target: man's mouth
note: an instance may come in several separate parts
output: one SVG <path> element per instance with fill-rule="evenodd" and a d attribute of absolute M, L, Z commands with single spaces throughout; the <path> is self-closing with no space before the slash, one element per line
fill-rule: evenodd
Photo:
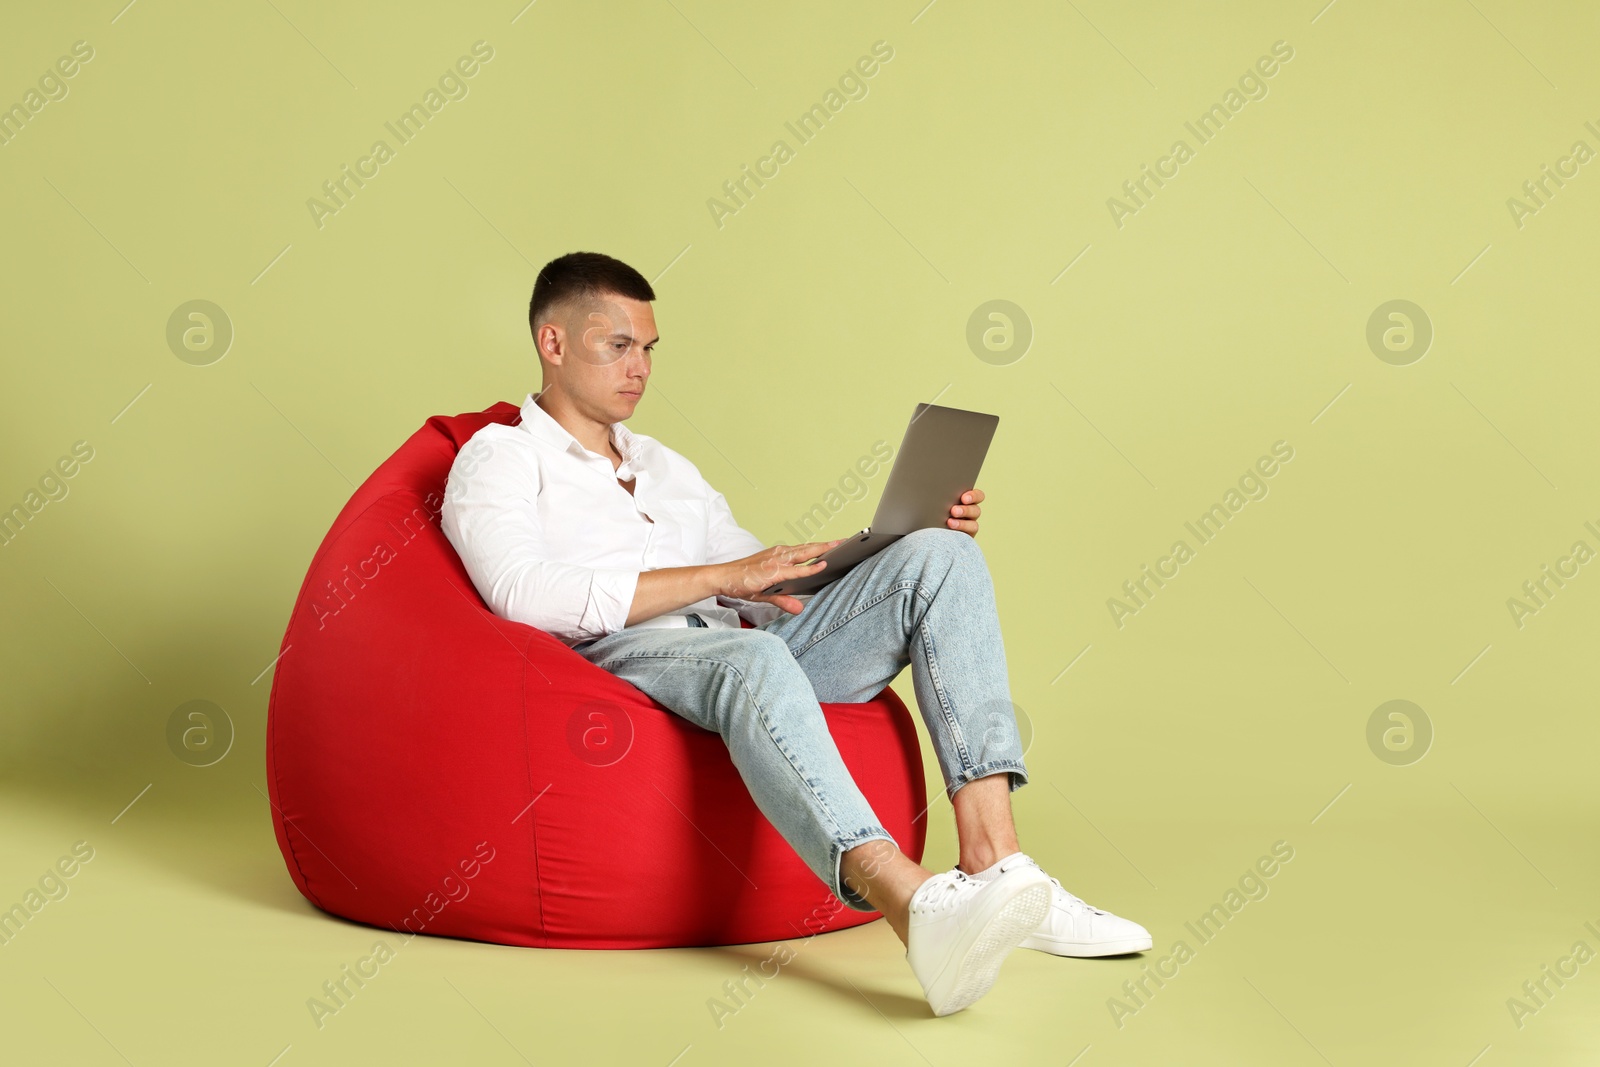
<path fill-rule="evenodd" d="M 621 395 L 634 397 L 638 397 L 642 396 L 642 390 L 634 391 L 625 390 L 621 391 Z"/>

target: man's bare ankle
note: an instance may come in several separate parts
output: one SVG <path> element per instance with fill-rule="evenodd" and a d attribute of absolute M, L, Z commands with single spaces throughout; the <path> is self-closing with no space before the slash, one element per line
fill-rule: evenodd
<path fill-rule="evenodd" d="M 958 861 L 957 866 L 962 872 L 972 876 L 1021 851 L 1019 846 L 1013 842 L 1010 847 L 989 845 L 972 847 L 970 851 L 964 851 Z"/>

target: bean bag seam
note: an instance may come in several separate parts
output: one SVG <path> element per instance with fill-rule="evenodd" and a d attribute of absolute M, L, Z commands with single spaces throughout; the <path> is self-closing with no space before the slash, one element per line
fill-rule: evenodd
<path fill-rule="evenodd" d="M 550 944 L 549 928 L 544 909 L 542 874 L 540 863 L 541 851 L 539 840 L 539 818 L 536 797 L 529 810 L 530 822 L 529 833 L 533 854 L 534 876 L 534 889 L 539 917 L 539 929 L 547 949 Z M 527 695 L 527 670 L 522 670 L 521 675 L 521 715 L 524 737 L 525 766 L 527 770 L 528 794 L 533 795 L 533 767 L 534 754 L 529 729 Z M 527 665 L 533 665 L 527 656 L 527 650 L 533 643 L 534 635 L 530 633 L 525 638 L 522 656 Z"/>
<path fill-rule="evenodd" d="M 329 911 L 312 890 L 310 880 L 299 858 L 299 854 L 294 837 L 292 822 L 280 807 L 279 812 L 284 830 L 284 838 L 288 845 L 298 879 L 304 893 L 313 904 L 324 911 Z M 269 696 L 269 732 L 272 736 L 269 740 L 272 750 L 275 772 L 278 760 L 276 745 L 276 720 L 273 713 L 277 687 L 274 683 L 273 691 Z M 273 782 L 269 783 L 269 790 L 276 791 L 282 796 L 282 789 L 277 787 L 277 776 L 274 772 Z M 269 796 L 269 804 L 273 803 Z"/>

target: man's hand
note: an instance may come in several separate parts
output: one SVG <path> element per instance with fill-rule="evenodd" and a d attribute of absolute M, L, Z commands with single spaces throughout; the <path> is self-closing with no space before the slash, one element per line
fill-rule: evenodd
<path fill-rule="evenodd" d="M 985 499 L 985 493 L 975 488 L 963 494 L 960 499 L 961 503 L 951 506 L 950 516 L 947 520 L 947 526 L 975 537 L 978 530 L 978 518 L 981 513 L 980 503 Z"/>
<path fill-rule="evenodd" d="M 748 557 L 713 566 L 718 595 L 747 600 L 772 603 L 791 615 L 800 613 L 805 605 L 794 597 L 780 594 L 762 595 L 761 591 L 776 583 L 817 573 L 827 566 L 822 560 L 808 565 L 803 561 L 811 560 L 841 543 L 844 538 L 831 541 L 810 543 L 793 546 L 773 546 Z"/>

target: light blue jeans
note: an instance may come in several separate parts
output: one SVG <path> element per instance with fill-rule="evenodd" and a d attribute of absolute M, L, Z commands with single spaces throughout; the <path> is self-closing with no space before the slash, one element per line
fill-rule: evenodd
<path fill-rule="evenodd" d="M 929 732 L 949 797 L 972 780 L 1006 771 L 1013 791 L 1027 782 L 991 579 L 981 550 L 972 536 L 935 527 L 906 535 L 815 594 L 799 615 L 784 615 L 756 629 L 711 629 L 691 614 L 689 628 L 624 629 L 576 647 L 583 657 L 631 683 L 677 714 L 721 735 L 758 808 L 837 897 L 854 910 L 874 910 L 840 881 L 841 854 L 872 839 L 892 840 L 855 784 L 834 743 L 818 702 L 863 702 L 875 696 L 910 664 L 916 701 Z"/>

